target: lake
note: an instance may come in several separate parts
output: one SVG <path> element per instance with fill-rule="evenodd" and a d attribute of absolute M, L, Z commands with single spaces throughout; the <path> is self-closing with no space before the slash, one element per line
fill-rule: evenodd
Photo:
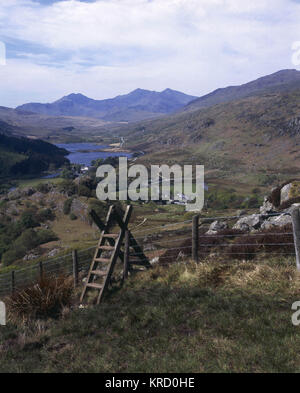
<path fill-rule="evenodd" d="M 67 157 L 71 163 L 75 164 L 79 164 L 87 166 L 91 166 L 91 161 L 101 158 L 105 158 L 113 156 L 114 157 L 124 156 L 129 157 L 133 156 L 129 153 L 115 152 L 102 152 L 88 151 L 91 150 L 96 150 L 108 148 L 111 146 L 94 144 L 92 143 L 70 143 L 68 144 L 56 144 L 57 147 L 63 148 L 69 151 L 71 153 Z"/>

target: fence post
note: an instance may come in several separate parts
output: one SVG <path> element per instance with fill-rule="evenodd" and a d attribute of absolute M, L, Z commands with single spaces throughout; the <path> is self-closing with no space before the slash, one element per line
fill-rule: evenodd
<path fill-rule="evenodd" d="M 129 232 L 130 231 L 126 230 L 125 234 L 125 238 L 124 255 L 124 267 L 123 278 L 124 280 L 128 278 L 129 262 L 129 255 L 130 239 Z"/>
<path fill-rule="evenodd" d="M 11 293 L 14 294 L 15 290 L 15 271 L 12 271 L 11 274 Z"/>
<path fill-rule="evenodd" d="M 292 210 L 291 213 L 293 227 L 294 245 L 295 243 L 296 260 L 297 270 L 300 271 L 300 208 L 299 210 L 300 205 L 296 204 Z"/>
<path fill-rule="evenodd" d="M 43 276 L 43 263 L 41 260 L 39 263 L 39 274 L 41 280 Z"/>
<path fill-rule="evenodd" d="M 192 257 L 193 261 L 198 262 L 198 243 L 199 221 L 199 215 L 194 215 L 192 221 Z"/>
<path fill-rule="evenodd" d="M 77 250 L 73 250 L 72 252 L 73 268 L 74 288 L 75 287 L 78 285 L 79 281 L 78 277 L 79 277 L 78 257 L 78 255 Z"/>

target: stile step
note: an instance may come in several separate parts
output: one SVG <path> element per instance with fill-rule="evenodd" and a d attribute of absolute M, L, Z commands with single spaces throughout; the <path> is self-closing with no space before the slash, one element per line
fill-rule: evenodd
<path fill-rule="evenodd" d="M 103 287 L 103 285 L 95 283 L 87 283 L 87 287 L 98 289 L 102 289 Z"/>
<path fill-rule="evenodd" d="M 119 234 L 104 234 L 103 237 L 106 238 L 110 238 L 115 239 L 119 237 Z"/>
<path fill-rule="evenodd" d="M 105 271 L 98 270 L 95 270 L 91 271 L 91 274 L 96 275 L 100 277 L 102 277 L 107 276 L 107 272 Z"/>
<path fill-rule="evenodd" d="M 109 263 L 110 261 L 110 259 L 106 258 L 95 258 L 96 263 L 97 262 L 104 263 Z"/>
<path fill-rule="evenodd" d="M 115 248 L 112 246 L 100 246 L 99 249 L 107 251 L 113 251 Z"/>

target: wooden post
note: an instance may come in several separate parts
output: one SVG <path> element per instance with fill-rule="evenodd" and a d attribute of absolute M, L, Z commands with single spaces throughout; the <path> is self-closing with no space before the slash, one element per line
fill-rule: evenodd
<path fill-rule="evenodd" d="M 78 255 L 77 250 L 73 250 L 72 252 L 73 268 L 74 288 L 75 287 L 78 285 L 79 281 L 79 272 L 78 259 Z"/>
<path fill-rule="evenodd" d="M 11 293 L 14 294 L 15 290 L 15 271 L 12 271 L 11 274 Z"/>
<path fill-rule="evenodd" d="M 42 279 L 43 275 L 43 263 L 41 260 L 39 263 L 39 273 L 40 281 Z"/>
<path fill-rule="evenodd" d="M 199 216 L 197 215 L 195 216 L 193 216 L 192 225 L 192 259 L 196 262 L 198 262 L 198 245 L 199 239 L 198 241 L 199 225 Z"/>
<path fill-rule="evenodd" d="M 124 280 L 128 278 L 129 262 L 129 257 L 130 239 L 130 234 L 128 230 L 126 230 L 125 235 L 125 239 L 124 256 L 124 267 L 123 278 Z"/>
<path fill-rule="evenodd" d="M 294 241 L 295 245 L 296 259 L 297 270 L 300 271 L 300 212 L 299 205 L 295 205 L 291 213 L 293 228 Z"/>

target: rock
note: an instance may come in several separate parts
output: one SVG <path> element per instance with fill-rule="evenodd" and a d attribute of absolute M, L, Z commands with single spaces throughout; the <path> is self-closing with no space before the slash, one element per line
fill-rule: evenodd
<path fill-rule="evenodd" d="M 29 255 L 25 255 L 23 259 L 23 261 L 30 261 L 38 258 L 40 256 L 33 254 L 27 254 Z"/>
<path fill-rule="evenodd" d="M 240 217 L 245 215 L 248 213 L 244 210 L 238 210 L 236 214 L 236 216 Z"/>
<path fill-rule="evenodd" d="M 156 258 L 151 259 L 150 264 L 155 264 L 159 262 L 159 257 L 154 257 Z"/>
<path fill-rule="evenodd" d="M 22 195 L 19 189 L 15 189 L 17 190 L 14 190 L 10 192 L 9 192 L 7 196 L 9 200 L 16 200 L 21 198 L 22 196 Z"/>
<path fill-rule="evenodd" d="M 263 204 L 260 208 L 260 213 L 263 214 L 270 214 L 276 212 L 276 208 L 274 206 L 271 202 L 269 202 L 267 197 L 264 198 L 264 202 Z"/>
<path fill-rule="evenodd" d="M 43 193 L 39 192 L 35 192 L 34 194 L 30 196 L 30 199 L 36 202 L 39 202 L 44 199 L 45 195 Z"/>
<path fill-rule="evenodd" d="M 157 247 L 152 243 L 147 243 L 149 244 L 145 244 L 143 248 L 144 251 L 153 251 L 157 250 Z"/>
<path fill-rule="evenodd" d="M 60 251 L 59 249 L 55 249 L 51 250 L 48 254 L 48 257 L 53 257 L 57 255 Z"/>
<path fill-rule="evenodd" d="M 183 260 L 187 257 L 185 253 L 182 251 L 181 250 L 177 256 L 176 260 L 179 261 L 179 260 Z"/>
<path fill-rule="evenodd" d="M 261 229 L 269 229 L 273 227 L 282 227 L 286 225 L 291 224 L 292 222 L 291 216 L 283 214 L 281 214 L 281 215 L 273 217 L 268 218 L 270 219 L 265 220 L 261 226 Z"/>
<path fill-rule="evenodd" d="M 290 198 L 289 193 L 290 195 L 290 191 L 292 187 L 292 183 L 290 183 L 286 185 L 281 189 L 281 194 L 280 201 L 281 205 L 282 203 L 288 201 Z"/>
<path fill-rule="evenodd" d="M 228 229 L 228 225 L 227 222 L 223 221 L 219 221 L 215 220 L 210 226 L 209 229 L 206 233 L 206 234 L 211 235 L 216 234 L 220 231 L 227 229 Z"/>
<path fill-rule="evenodd" d="M 263 216 L 259 214 L 252 214 L 254 215 L 247 216 L 240 219 L 237 222 L 233 227 L 233 229 L 235 229 L 243 231 L 251 231 L 251 230 L 260 228 L 261 225 L 263 221 Z"/>

